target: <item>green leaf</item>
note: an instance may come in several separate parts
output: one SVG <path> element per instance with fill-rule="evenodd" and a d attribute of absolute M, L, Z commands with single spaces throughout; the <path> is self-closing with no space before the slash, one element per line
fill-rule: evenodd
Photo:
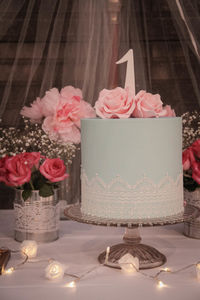
<path fill-rule="evenodd" d="M 32 193 L 32 190 L 28 189 L 26 189 L 22 192 L 22 196 L 25 202 L 31 195 Z"/>
<path fill-rule="evenodd" d="M 39 193 L 39 195 L 43 197 L 48 197 L 54 194 L 53 188 L 52 186 L 47 184 L 43 184 L 41 188 L 40 186 Z"/>
<path fill-rule="evenodd" d="M 41 176 L 40 172 L 38 171 L 40 170 L 37 170 L 33 172 L 31 176 L 31 180 L 33 185 L 36 190 L 39 190 L 41 186 L 45 183 L 42 177 Z"/>

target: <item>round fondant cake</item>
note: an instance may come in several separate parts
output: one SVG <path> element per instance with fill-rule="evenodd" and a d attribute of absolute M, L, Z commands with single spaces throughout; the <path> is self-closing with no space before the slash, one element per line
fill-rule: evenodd
<path fill-rule="evenodd" d="M 81 151 L 82 155 L 81 194 L 81 207 L 82 213 L 96 217 L 115 219 L 144 219 L 159 218 L 176 215 L 183 212 L 183 193 L 182 170 L 182 120 L 178 117 L 166 117 L 162 118 L 139 118 L 117 119 L 83 119 L 81 122 Z"/>

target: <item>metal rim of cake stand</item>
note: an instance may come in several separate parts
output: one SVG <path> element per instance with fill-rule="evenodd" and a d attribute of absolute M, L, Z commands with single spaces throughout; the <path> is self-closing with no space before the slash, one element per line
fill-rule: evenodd
<path fill-rule="evenodd" d="M 200 216 L 200 209 L 194 206 L 187 205 L 184 212 L 173 216 L 161 218 L 143 219 L 128 219 L 118 220 L 112 219 L 102 218 L 86 215 L 81 212 L 81 204 L 75 204 L 73 205 L 69 205 L 64 211 L 65 215 L 72 220 L 80 222 L 94 225 L 105 226 L 126 227 L 124 238 L 123 236 L 124 243 L 114 245 L 110 247 L 109 257 L 107 262 L 105 263 L 106 251 L 102 252 L 98 257 L 99 262 L 107 266 L 120 269 L 120 265 L 118 264 L 118 260 L 124 255 L 128 253 L 135 257 L 138 257 L 140 269 L 148 269 L 157 267 L 163 265 L 166 261 L 166 257 L 156 249 L 148 245 L 142 244 L 140 243 L 141 239 L 138 229 L 139 227 L 148 226 L 156 226 L 176 224 L 178 223 L 187 222 Z"/>

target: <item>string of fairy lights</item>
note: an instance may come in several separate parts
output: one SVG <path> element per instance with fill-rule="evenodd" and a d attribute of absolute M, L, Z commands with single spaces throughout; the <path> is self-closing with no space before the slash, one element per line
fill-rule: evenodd
<path fill-rule="evenodd" d="M 75 274 L 71 273 L 67 273 L 65 270 L 65 266 L 53 258 L 44 259 L 36 258 L 37 254 L 38 246 L 36 242 L 31 240 L 25 240 L 21 245 L 20 250 L 15 250 L 7 249 L 12 253 L 20 253 L 22 257 L 22 261 L 14 266 L 2 270 L 2 275 L 9 275 L 27 263 L 47 262 L 48 263 L 45 269 L 45 277 L 50 280 L 57 280 L 61 279 L 65 276 L 73 278 L 74 279 L 70 281 L 64 286 L 71 288 L 75 288 L 78 282 L 83 279 L 89 274 L 97 269 L 105 266 L 112 267 L 120 266 L 121 270 L 126 273 L 138 273 L 145 277 L 150 279 L 154 281 L 158 288 L 163 288 L 167 286 L 160 278 L 163 273 L 174 274 L 179 273 L 185 270 L 190 268 L 195 267 L 196 271 L 196 276 L 199 281 L 200 279 L 200 261 L 182 267 L 176 270 L 172 270 L 166 267 L 158 270 L 154 275 L 150 275 L 147 273 L 139 269 L 139 261 L 137 257 L 133 257 L 132 255 L 128 253 L 121 257 L 117 264 L 115 263 L 109 262 L 110 247 L 107 247 L 106 251 L 105 260 L 103 264 L 99 264 L 87 270 L 86 272 L 79 276 Z"/>

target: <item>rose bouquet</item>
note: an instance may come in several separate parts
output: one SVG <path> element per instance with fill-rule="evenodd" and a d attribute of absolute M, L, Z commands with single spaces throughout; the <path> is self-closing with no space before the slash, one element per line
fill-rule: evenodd
<path fill-rule="evenodd" d="M 193 191 L 200 187 L 200 139 L 197 139 L 193 144 L 183 151 L 182 160 L 183 158 L 184 181 L 184 187 L 189 191 Z"/>
<path fill-rule="evenodd" d="M 104 118 L 123 118 L 121 119 L 130 118 L 142 118 L 165 117 L 175 117 L 175 113 L 173 109 L 168 105 L 164 106 L 159 94 L 154 95 L 143 90 L 139 91 L 135 97 L 132 90 L 132 89 L 128 87 L 124 89 L 119 87 L 112 90 L 103 89 L 100 93 L 99 97 L 95 104 L 96 113 L 99 117 Z"/>
<path fill-rule="evenodd" d="M 0 182 L 4 182 L 8 186 L 23 190 L 22 195 L 23 199 L 26 200 L 30 197 L 33 190 L 39 190 L 39 195 L 43 197 L 47 197 L 54 194 L 54 190 L 57 186 L 57 183 L 65 179 L 68 175 L 66 172 L 66 168 L 63 161 L 59 158 L 48 159 L 43 156 L 38 152 L 26 152 L 13 156 L 6 156 L 0 160 Z"/>
<path fill-rule="evenodd" d="M 24 125 L 17 128 L 0 128 L 0 157 L 13 156 L 13 161 L 15 155 L 21 155 L 25 152 L 30 153 L 36 152 L 41 154 L 41 158 L 44 156 L 50 159 L 56 158 L 58 162 L 58 158 L 62 159 L 68 167 L 72 162 L 79 148 L 75 145 L 80 143 L 80 119 L 94 117 L 96 113 L 89 103 L 83 100 L 81 89 L 76 89 L 71 86 L 66 86 L 59 92 L 57 88 L 53 88 L 46 92 L 43 98 L 38 98 L 32 103 L 30 107 L 24 106 L 21 111 L 21 114 L 24 121 Z M 33 178 L 36 185 L 37 180 L 41 183 L 41 175 L 38 169 L 34 171 Z M 31 184 L 31 180 L 27 186 L 27 182 L 23 183 L 19 182 L 19 186 L 25 184 L 25 189 L 28 190 Z M 6 185 L 13 186 L 7 179 L 2 180 L 2 173 L 1 180 L 8 184 Z M 50 191 L 49 183 L 46 187 Z M 0 162 L 3 164 L 5 158 Z"/>

